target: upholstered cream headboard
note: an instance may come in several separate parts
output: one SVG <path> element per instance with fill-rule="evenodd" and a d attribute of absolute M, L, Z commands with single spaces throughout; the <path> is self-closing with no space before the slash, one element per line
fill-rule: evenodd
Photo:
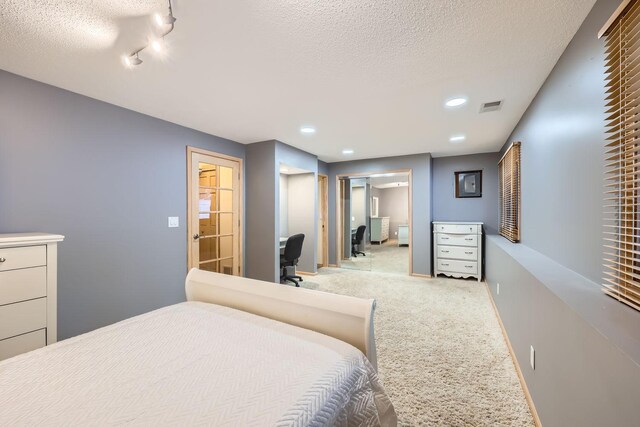
<path fill-rule="evenodd" d="M 373 323 L 373 314 L 375 307 L 375 300 L 352 297 L 270 283 L 262 281 L 192 269 L 187 276 L 185 285 L 187 301 L 199 301 L 221 305 L 251 313 L 328 335 L 353 345 L 364 353 L 372 365 L 377 369 L 377 361 Z"/>

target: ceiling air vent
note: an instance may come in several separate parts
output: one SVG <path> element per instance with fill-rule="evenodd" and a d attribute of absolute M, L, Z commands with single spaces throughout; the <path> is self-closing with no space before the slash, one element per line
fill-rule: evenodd
<path fill-rule="evenodd" d="M 495 101 L 491 102 L 483 103 L 480 110 L 480 113 L 490 112 L 493 111 L 497 111 L 501 109 L 503 101 L 499 100 L 501 101 Z"/>

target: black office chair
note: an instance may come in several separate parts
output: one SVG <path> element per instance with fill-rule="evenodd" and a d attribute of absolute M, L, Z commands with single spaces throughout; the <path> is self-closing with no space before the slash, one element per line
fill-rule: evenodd
<path fill-rule="evenodd" d="M 365 256 L 367 255 L 364 252 L 356 250 L 360 244 L 361 245 L 363 240 L 366 228 L 365 224 L 358 227 L 358 228 L 355 235 L 352 239 L 352 256 L 357 257 L 358 254 Z"/>
<path fill-rule="evenodd" d="M 303 281 L 302 277 L 295 275 L 291 275 L 287 274 L 287 267 L 292 267 L 296 266 L 301 255 L 305 234 L 295 234 L 287 239 L 283 255 L 280 256 L 280 261 L 281 275 L 280 279 L 281 283 L 289 281 L 295 284 L 296 288 L 300 286 L 298 281 Z"/>

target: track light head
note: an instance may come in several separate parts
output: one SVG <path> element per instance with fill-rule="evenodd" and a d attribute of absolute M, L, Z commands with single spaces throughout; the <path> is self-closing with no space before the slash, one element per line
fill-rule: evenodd
<path fill-rule="evenodd" d="M 169 14 L 165 16 L 158 14 L 155 15 L 155 23 L 159 26 L 169 25 L 173 25 L 176 21 L 176 18 L 171 14 L 173 13 L 169 13 Z"/>
<path fill-rule="evenodd" d="M 132 55 L 125 58 L 125 62 L 127 66 L 131 67 L 139 65 L 143 62 L 139 57 L 137 53 L 134 55 Z"/>

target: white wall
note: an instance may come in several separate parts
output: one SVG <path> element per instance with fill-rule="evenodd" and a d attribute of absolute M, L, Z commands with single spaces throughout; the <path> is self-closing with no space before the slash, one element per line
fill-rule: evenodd
<path fill-rule="evenodd" d="M 288 214 L 288 231 L 289 235 L 303 233 L 305 237 L 301 256 L 298 263 L 298 269 L 307 272 L 315 272 L 317 267 L 315 254 L 317 245 L 316 240 L 317 225 L 316 220 L 316 195 L 317 179 L 314 173 L 291 175 L 287 178 L 288 183 L 287 196 Z"/>
<path fill-rule="evenodd" d="M 356 228 L 361 225 L 366 225 L 366 194 L 365 187 L 355 186 L 352 188 L 352 192 L 351 196 L 352 198 L 351 213 L 352 217 L 351 224 L 352 228 Z"/>
<path fill-rule="evenodd" d="M 289 237 L 288 228 L 288 176 L 284 174 L 280 174 L 280 178 L 279 182 L 280 188 L 280 193 L 279 210 L 280 216 L 279 220 L 280 228 L 280 237 Z"/>
<path fill-rule="evenodd" d="M 396 232 L 397 234 L 398 225 L 409 225 L 408 210 L 409 194 L 408 187 L 397 187 L 393 188 L 378 189 L 377 192 L 379 199 L 379 217 L 390 217 L 390 238 L 394 239 L 397 238 Z"/>

